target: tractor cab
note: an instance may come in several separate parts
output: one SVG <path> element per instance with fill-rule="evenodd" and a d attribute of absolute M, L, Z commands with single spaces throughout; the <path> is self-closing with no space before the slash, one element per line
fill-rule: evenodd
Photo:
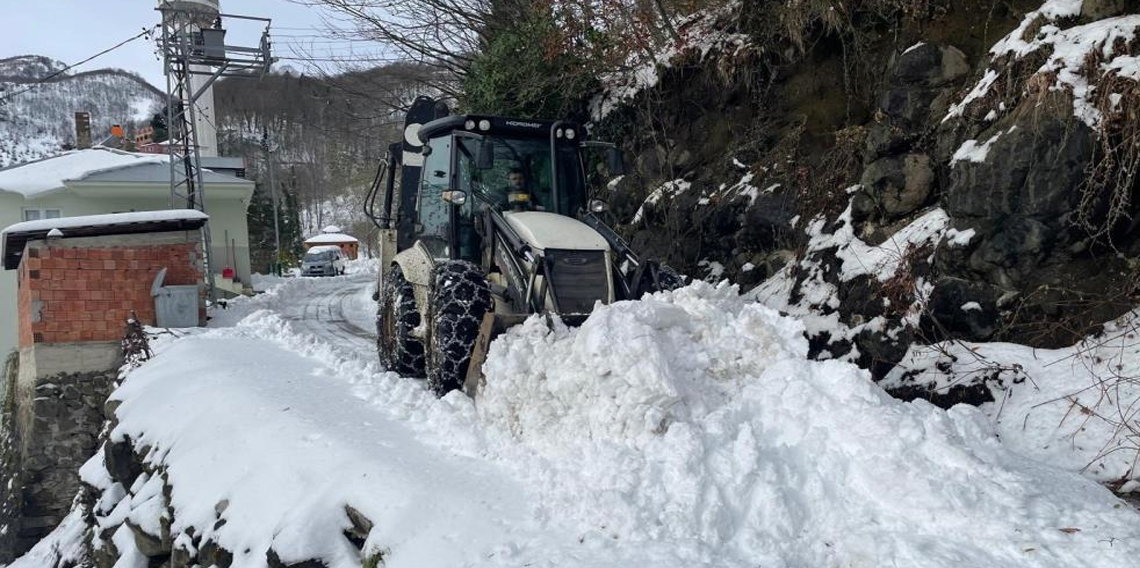
<path fill-rule="evenodd" d="M 460 259 L 482 264 L 484 248 L 482 241 L 490 232 L 486 221 L 493 211 L 509 219 L 523 212 L 542 212 L 575 219 L 588 211 L 587 191 L 581 153 L 584 148 L 601 146 L 616 154 L 613 146 L 585 141 L 585 130 L 579 125 L 562 121 L 524 120 L 472 115 L 456 115 L 431 121 L 420 127 L 417 135 L 422 144 L 422 165 L 418 182 L 404 188 L 406 203 L 414 204 L 415 220 L 408 239 L 422 241 L 437 259 Z"/>

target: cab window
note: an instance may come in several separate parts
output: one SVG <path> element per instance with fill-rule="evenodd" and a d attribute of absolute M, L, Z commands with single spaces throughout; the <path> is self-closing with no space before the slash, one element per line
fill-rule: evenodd
<path fill-rule="evenodd" d="M 442 137 L 431 140 L 428 144 L 431 153 L 425 157 L 422 173 L 421 187 L 417 197 L 415 234 L 437 258 L 445 258 L 450 255 L 449 238 L 449 204 L 443 201 L 442 193 L 448 190 L 451 166 L 451 137 Z"/>
<path fill-rule="evenodd" d="M 510 210 L 509 194 L 519 192 L 524 193 L 530 198 L 523 208 L 533 210 L 557 212 L 566 215 L 573 215 L 582 207 L 585 197 L 577 150 L 572 146 L 558 147 L 558 165 L 559 203 L 553 202 L 552 162 L 549 142 L 541 139 L 514 139 L 490 136 L 484 142 L 493 144 L 495 159 L 493 169 L 481 170 L 475 167 L 480 141 L 461 138 L 459 152 L 459 187 L 473 196 L 474 208 L 489 206 L 502 210 Z"/>

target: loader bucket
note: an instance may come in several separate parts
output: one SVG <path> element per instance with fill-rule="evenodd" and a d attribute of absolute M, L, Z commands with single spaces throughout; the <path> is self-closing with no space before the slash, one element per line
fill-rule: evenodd
<path fill-rule="evenodd" d="M 531 315 L 527 314 L 496 314 L 490 312 L 484 315 L 468 366 L 463 389 L 466 394 L 473 399 L 477 399 L 482 390 L 485 383 L 485 377 L 483 373 L 483 366 L 489 351 L 489 347 L 493 340 L 510 328 L 524 322 Z M 588 318 L 588 314 L 563 315 L 559 317 L 566 326 L 575 327 L 580 325 Z"/>

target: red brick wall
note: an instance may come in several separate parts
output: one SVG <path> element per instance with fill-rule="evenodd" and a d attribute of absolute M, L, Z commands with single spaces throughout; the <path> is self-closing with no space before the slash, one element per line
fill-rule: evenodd
<path fill-rule="evenodd" d="M 159 270 L 167 267 L 164 285 L 192 285 L 200 283 L 204 276 L 200 268 L 201 247 L 193 242 L 151 246 L 127 246 L 78 248 L 29 246 L 26 250 L 18 274 L 19 343 L 22 348 L 35 343 L 54 343 L 96 341 L 116 341 L 122 338 L 126 321 L 133 309 L 143 324 L 155 325 L 154 301 L 150 292 L 153 281 Z M 36 299 L 41 302 L 40 321 L 33 322 L 33 303 Z"/>

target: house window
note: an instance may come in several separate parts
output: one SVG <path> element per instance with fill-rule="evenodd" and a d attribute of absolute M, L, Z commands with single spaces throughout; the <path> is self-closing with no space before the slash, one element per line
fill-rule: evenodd
<path fill-rule="evenodd" d="M 46 219 L 56 219 L 61 217 L 61 209 L 28 208 L 23 208 L 23 221 L 32 221 Z"/>

